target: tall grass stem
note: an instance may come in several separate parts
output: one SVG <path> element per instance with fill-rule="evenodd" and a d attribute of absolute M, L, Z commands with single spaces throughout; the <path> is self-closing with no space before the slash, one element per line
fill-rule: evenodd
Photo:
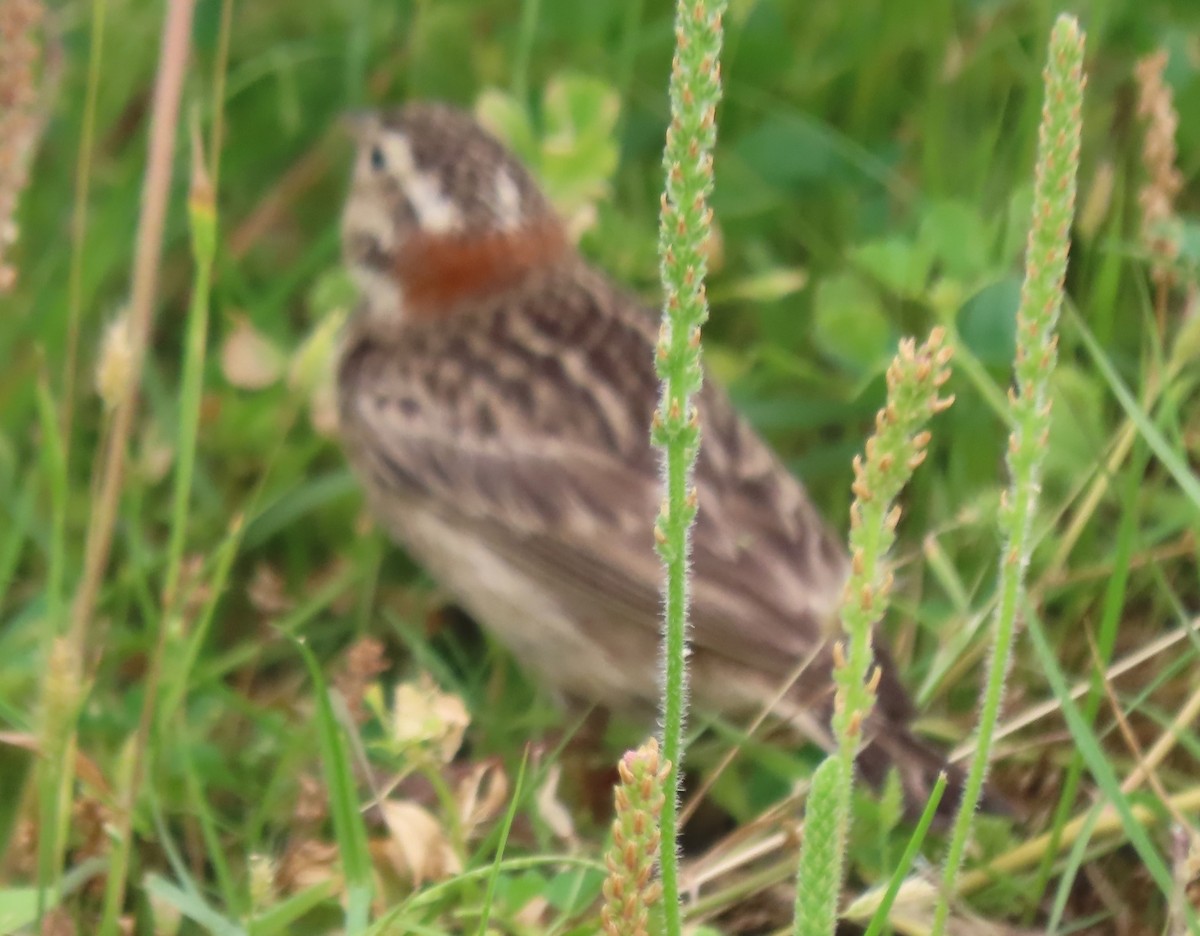
<path fill-rule="evenodd" d="M 691 526 L 696 513 L 698 495 L 690 483 L 700 444 L 700 428 L 693 398 L 701 389 L 700 333 L 707 316 L 705 245 L 711 233 L 712 213 L 707 201 L 713 185 L 713 148 L 716 136 L 716 109 L 721 93 L 719 56 L 723 37 L 721 0 L 679 0 L 676 7 L 676 42 L 670 81 L 670 120 L 664 152 L 665 187 L 661 209 L 659 251 L 664 298 L 662 325 L 655 355 L 663 393 L 653 419 L 652 440 L 662 451 L 665 494 L 655 528 L 656 544 L 666 569 L 663 624 L 662 707 L 662 755 L 668 763 L 662 824 L 661 866 L 666 933 L 677 936 L 683 931 L 677 868 L 678 799 L 687 693 L 688 562 Z"/>
<path fill-rule="evenodd" d="M 1012 648 L 1026 592 L 1025 576 L 1033 546 L 1032 531 L 1050 425 L 1050 381 L 1057 359 L 1057 325 L 1061 309 L 1075 200 L 1081 131 L 1084 37 L 1075 17 L 1061 15 L 1053 27 L 1044 77 L 1045 91 L 1035 171 L 1033 215 L 1026 250 L 1026 269 L 1017 316 L 1015 385 L 1008 396 L 1014 427 L 1009 439 L 1008 458 L 1010 485 L 1005 494 L 998 520 L 1005 542 L 999 570 L 999 601 L 992 627 L 992 646 L 977 732 L 977 743 L 954 824 L 943 871 L 942 888 L 932 927 L 935 936 L 944 932 L 949 913 L 949 903 L 968 842 L 987 771 L 994 730 L 1001 711 Z"/>

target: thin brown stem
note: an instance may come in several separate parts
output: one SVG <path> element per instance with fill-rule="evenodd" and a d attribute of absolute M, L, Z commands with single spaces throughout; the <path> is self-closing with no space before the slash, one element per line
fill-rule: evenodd
<path fill-rule="evenodd" d="M 129 312 L 131 350 L 130 391 L 115 411 L 105 456 L 100 490 L 91 519 L 85 551 L 83 579 L 72 612 L 72 639 L 77 649 L 83 648 L 107 564 L 121 495 L 126 456 L 136 414 L 140 380 L 152 327 L 182 88 L 189 52 L 194 0 L 170 0 L 164 22 L 150 123 L 148 155 L 136 241 Z M 145 766 L 145 744 L 148 733 L 148 704 L 143 710 L 130 778 L 122 795 L 115 822 L 117 849 L 108 883 L 101 932 L 105 934 L 116 931 L 116 915 L 124 902 L 133 811 Z M 160 621 L 158 660 L 168 624 Z M 157 673 L 151 673 L 150 694 L 157 689 Z"/>
<path fill-rule="evenodd" d="M 194 0 L 171 0 L 164 24 L 150 125 L 147 166 L 143 183 L 143 194 L 136 236 L 129 311 L 131 347 L 130 380 L 133 390 L 116 408 L 103 457 L 98 494 L 95 498 L 86 540 L 83 575 L 72 609 L 71 641 L 77 649 L 82 650 L 108 562 L 123 483 L 126 455 L 137 410 L 137 391 L 152 326 L 181 95 L 187 61 Z M 86 657 L 82 653 L 75 658 L 81 661 Z"/>

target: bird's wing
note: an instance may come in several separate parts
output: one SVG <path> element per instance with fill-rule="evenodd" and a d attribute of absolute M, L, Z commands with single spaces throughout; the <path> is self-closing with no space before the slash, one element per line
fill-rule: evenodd
<path fill-rule="evenodd" d="M 653 545 L 653 524 L 660 498 L 658 462 L 647 436 L 658 388 L 652 361 L 654 330 L 637 317 L 614 318 L 611 305 L 629 301 L 593 281 L 587 290 L 564 284 L 544 321 L 524 310 L 476 310 L 479 341 L 433 329 L 386 350 L 371 342 L 352 343 L 343 357 L 341 415 L 348 451 L 372 487 L 437 510 L 458 528 L 477 536 L 573 612 L 599 626 L 629 627 L 642 635 L 658 626 L 662 569 Z M 800 488 L 715 387 L 706 388 L 700 402 L 703 443 L 696 476 L 701 508 L 693 539 L 693 646 L 768 674 L 784 674 L 821 642 L 844 575 L 844 558 Z"/>

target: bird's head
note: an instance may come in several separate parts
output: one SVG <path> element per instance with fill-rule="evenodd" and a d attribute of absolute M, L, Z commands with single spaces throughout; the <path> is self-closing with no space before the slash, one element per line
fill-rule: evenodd
<path fill-rule="evenodd" d="M 349 118 L 357 148 L 349 196 L 341 219 L 344 258 L 361 291 L 367 310 L 376 318 L 434 317 L 450 312 L 461 301 L 517 285 L 534 270 L 554 262 L 568 249 L 563 227 L 532 175 L 504 145 L 465 113 L 444 105 L 423 103 Z"/>

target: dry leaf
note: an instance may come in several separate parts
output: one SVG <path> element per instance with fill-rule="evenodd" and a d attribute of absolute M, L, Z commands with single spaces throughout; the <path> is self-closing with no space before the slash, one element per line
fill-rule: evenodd
<path fill-rule="evenodd" d="M 470 719 L 466 706 L 459 697 L 441 691 L 426 673 L 415 682 L 405 682 L 396 687 L 393 702 L 392 738 L 402 744 L 430 745 L 443 763 L 448 763 L 458 751 Z"/>
<path fill-rule="evenodd" d="M 149 420 L 140 436 L 137 457 L 135 464 L 137 472 L 141 479 L 151 485 L 156 484 L 166 476 L 173 463 L 175 455 L 174 445 L 167 438 L 161 425 L 156 420 Z"/>
<path fill-rule="evenodd" d="M 61 907 L 56 907 L 48 911 L 43 917 L 39 936 L 74 936 L 78 932 L 68 910 Z"/>
<path fill-rule="evenodd" d="M 370 708 L 366 702 L 367 695 L 377 677 L 390 667 L 383 643 L 375 637 L 363 637 L 354 643 L 347 652 L 343 663 L 333 680 L 335 688 L 339 691 L 354 722 L 361 725 L 370 717 Z"/>
<path fill-rule="evenodd" d="M 179 580 L 178 593 L 182 599 L 185 616 L 190 618 L 202 609 L 212 598 L 212 589 L 210 581 L 205 578 L 206 566 L 206 557 L 199 553 L 192 553 L 185 556 L 182 563 Z"/>
<path fill-rule="evenodd" d="M 75 799 L 71 806 L 72 818 L 72 835 L 79 840 L 72 850 L 73 860 L 78 863 L 107 855 L 110 844 L 109 832 L 113 819 L 112 813 L 102 800 L 88 795 Z"/>
<path fill-rule="evenodd" d="M 561 764 L 555 763 L 548 768 L 546 779 L 537 793 L 536 802 L 537 813 L 557 838 L 572 847 L 577 846 L 579 841 L 569 812 L 562 802 L 558 799 L 557 792 L 561 774 Z"/>
<path fill-rule="evenodd" d="M 294 607 L 294 601 L 287 595 L 284 579 L 277 569 L 265 562 L 260 562 L 255 568 L 252 580 L 247 587 L 247 596 L 252 606 L 264 615 L 275 616 L 286 613 Z"/>
<path fill-rule="evenodd" d="M 288 848 L 277 870 L 275 885 L 281 895 L 290 895 L 338 877 L 340 873 L 338 848 L 335 844 L 306 839 Z"/>
<path fill-rule="evenodd" d="M 496 817 L 506 803 L 508 796 L 508 781 L 502 766 L 498 759 L 474 764 L 456 787 L 456 800 L 464 837 L 471 838 L 480 825 Z"/>
<path fill-rule="evenodd" d="M 247 390 L 260 390 L 277 382 L 283 374 L 286 362 L 284 354 L 267 338 L 253 327 L 245 316 L 237 316 L 232 329 L 222 344 L 220 355 L 221 370 L 227 381 L 234 387 Z"/>
<path fill-rule="evenodd" d="M 390 836 L 385 844 L 385 854 L 394 871 L 403 879 L 412 883 L 416 887 L 429 880 L 438 880 L 459 873 L 462 869 L 462 863 L 451 847 L 444 831 L 435 818 L 426 810 L 412 802 L 391 800 L 380 803 L 380 809 Z"/>
<path fill-rule="evenodd" d="M 923 936 L 929 932 L 939 895 L 939 885 L 928 877 L 918 872 L 905 880 L 892 906 L 888 921 L 895 932 L 911 936 Z M 961 906 L 954 906 L 946 930 L 952 936 L 1034 936 L 1035 930 L 983 919 Z M 878 887 L 870 890 L 853 901 L 843 912 L 843 919 L 859 922 L 870 920 L 886 888 Z"/>
<path fill-rule="evenodd" d="M 94 760 L 82 752 L 76 750 L 74 764 L 75 776 L 102 797 L 111 797 L 113 793 L 101 769 Z M 42 739 L 37 735 L 32 733 L 11 731 L 0 731 L 0 745 L 10 746 L 40 755 L 42 751 Z"/>
<path fill-rule="evenodd" d="M 38 826 L 31 817 L 19 817 L 11 832 L 4 860 L 4 869 L 13 879 L 34 877 L 37 873 L 38 849 Z"/>
<path fill-rule="evenodd" d="M 294 825 L 305 827 L 315 827 L 328 818 L 328 794 L 321 780 L 311 774 L 302 774 L 298 780 L 298 790 L 293 812 Z"/>
<path fill-rule="evenodd" d="M 545 897 L 537 896 L 527 902 L 513 917 L 514 922 L 522 926 L 529 928 L 535 932 L 546 932 L 546 918 L 547 910 L 551 908 L 548 901 Z"/>

